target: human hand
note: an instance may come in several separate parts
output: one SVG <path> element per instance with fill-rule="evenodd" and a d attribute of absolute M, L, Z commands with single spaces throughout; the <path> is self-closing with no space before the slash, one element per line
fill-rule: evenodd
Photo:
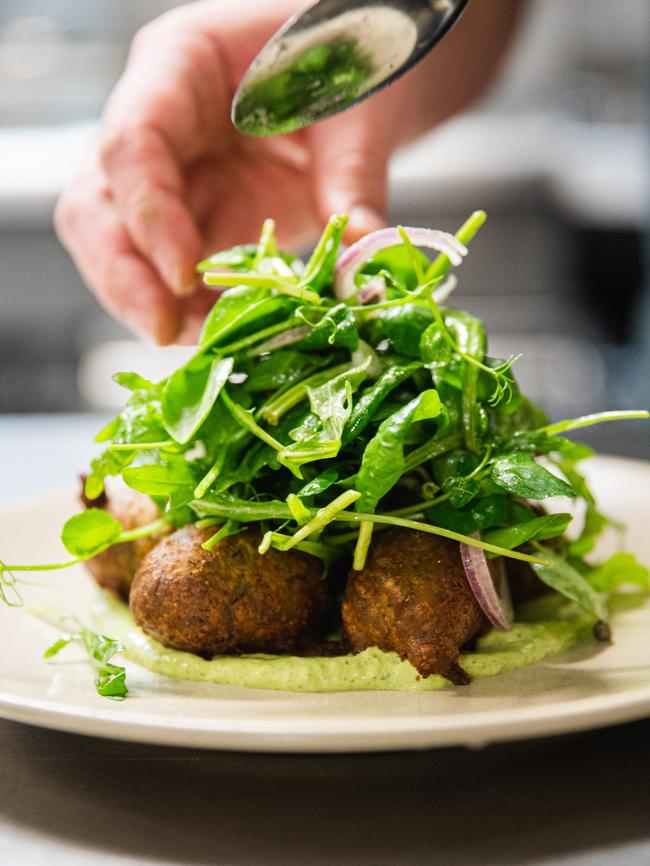
<path fill-rule="evenodd" d="M 249 139 L 237 133 L 230 123 L 230 106 L 235 86 L 253 56 L 278 25 L 295 9 L 297 3 L 274 4 L 273 13 L 250 25 L 251 10 L 243 3 L 231 4 L 220 2 L 183 7 L 145 27 L 134 41 L 126 71 L 109 101 L 101 126 L 74 180 L 62 196 L 56 211 L 56 229 L 89 286 L 112 314 L 137 333 L 161 343 L 193 340 L 215 297 L 214 292 L 197 286 L 194 265 L 213 249 L 254 240 L 265 217 L 275 216 L 281 242 L 296 246 L 308 244 L 331 211 L 352 211 L 351 236 L 381 225 L 386 153 L 370 152 L 363 107 L 359 118 L 349 115 L 342 126 L 338 118 L 330 127 L 278 139 Z"/>
<path fill-rule="evenodd" d="M 57 231 L 90 288 L 113 315 L 137 333 L 162 344 L 195 340 L 204 317 L 215 300 L 214 292 L 196 284 L 195 263 L 216 249 L 254 240 L 265 217 L 274 216 L 281 244 L 297 247 L 309 244 L 331 212 L 349 213 L 348 242 L 382 225 L 388 159 L 396 146 L 456 110 L 455 100 L 431 98 L 436 72 L 430 59 L 390 88 L 348 112 L 286 137 L 256 140 L 242 136 L 230 124 L 230 106 L 236 86 L 256 53 L 280 24 L 303 4 L 297 0 L 283 0 L 261 7 L 257 0 L 208 0 L 178 8 L 148 25 L 134 39 L 125 73 L 110 98 L 98 132 L 76 176 L 59 201 L 55 217 Z M 453 41 L 463 24 L 445 42 L 448 51 L 434 51 L 436 62 L 443 65 L 453 88 L 453 64 L 467 66 Z M 473 95 L 471 86 L 466 97 L 461 86 L 461 102 Z"/>

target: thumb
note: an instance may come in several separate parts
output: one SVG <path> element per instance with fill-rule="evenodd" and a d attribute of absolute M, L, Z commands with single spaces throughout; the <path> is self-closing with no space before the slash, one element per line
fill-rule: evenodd
<path fill-rule="evenodd" d="M 350 218 L 345 238 L 350 242 L 385 225 L 386 194 L 388 163 L 392 150 L 392 142 L 384 116 L 382 123 L 374 100 L 362 104 L 345 113 L 317 124 L 311 130 L 315 197 L 319 215 L 324 220 L 334 213 L 348 214 Z"/>

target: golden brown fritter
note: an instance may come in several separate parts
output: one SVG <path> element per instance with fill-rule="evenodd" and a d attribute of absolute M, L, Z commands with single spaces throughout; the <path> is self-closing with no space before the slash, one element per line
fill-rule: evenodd
<path fill-rule="evenodd" d="M 110 591 L 124 600 L 128 600 L 131 583 L 144 557 L 160 541 L 160 536 L 156 536 L 114 545 L 86 562 L 86 567 L 98 585 Z M 96 500 L 89 500 L 82 495 L 82 503 L 88 507 L 102 508 L 122 523 L 124 529 L 129 530 L 144 526 L 157 520 L 160 516 L 158 508 L 150 497 L 124 486 L 112 485 L 109 491 Z"/>
<path fill-rule="evenodd" d="M 322 577 L 322 564 L 313 557 L 297 551 L 281 552 L 272 548 L 264 555 L 258 554 L 259 536 L 251 530 L 223 539 L 209 552 L 200 545 L 214 533 L 214 529 L 200 530 L 190 524 L 160 542 L 146 557 L 135 577 L 130 596 L 130 604 L 135 620 L 144 631 L 169 647 L 208 656 L 249 651 L 287 652 L 314 635 L 323 621 L 327 604 L 326 584 Z"/>
<path fill-rule="evenodd" d="M 362 571 L 350 573 L 343 603 L 344 632 L 355 652 L 374 646 L 386 651 L 395 651 L 404 659 L 408 659 L 423 677 L 438 673 L 458 684 L 468 683 L 469 678 L 458 664 L 460 648 L 484 629 L 487 623 L 466 579 L 457 543 L 425 533 L 402 529 L 392 529 L 380 535 L 371 547 L 367 564 Z"/>

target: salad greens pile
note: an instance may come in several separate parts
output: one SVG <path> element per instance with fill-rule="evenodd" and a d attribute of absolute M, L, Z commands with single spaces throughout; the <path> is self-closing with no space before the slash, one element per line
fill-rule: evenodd
<path fill-rule="evenodd" d="M 115 381 L 130 392 L 124 410 L 95 438 L 104 446 L 84 484 L 87 499 L 99 500 L 107 477 L 119 475 L 128 486 L 152 497 L 161 509 L 159 521 L 129 532 L 102 508 L 90 508 L 67 522 L 61 539 L 75 562 L 90 558 L 108 546 L 190 523 L 215 529 L 205 548 L 252 525 L 260 532 L 260 551 L 299 549 L 320 558 L 327 568 L 363 568 L 374 533 L 394 525 L 447 537 L 487 552 L 529 562 L 541 580 L 600 619 L 607 617 L 606 594 L 625 582 L 648 588 L 648 572 L 628 554 L 619 553 L 597 566 L 587 560 L 608 520 L 598 508 L 578 464 L 592 452 L 563 435 L 584 426 L 610 420 L 649 417 L 646 411 L 609 412 L 553 423 L 520 392 L 512 367 L 516 360 L 491 357 L 481 320 L 445 303 L 453 282 L 450 259 L 443 252 L 432 261 L 412 243 L 413 230 L 398 229 L 393 243 L 365 256 L 361 245 L 355 254 L 360 267 L 342 275 L 340 249 L 347 218 L 333 215 L 309 260 L 305 262 L 277 248 L 272 220 L 265 222 L 259 243 L 217 253 L 197 266 L 207 284 L 225 288 L 205 321 L 197 351 L 187 363 L 162 382 L 151 382 L 132 372 L 116 374 Z M 556 495 L 583 502 L 584 524 L 570 541 L 564 536 L 572 514 L 545 512 L 538 504 Z M 0 597 L 15 589 L 15 573 L 44 566 L 1 566 Z M 455 238 L 467 245 L 486 217 L 478 211 L 460 229 Z M 353 280 L 353 293 L 345 296 L 336 288 L 342 277 Z M 71 562 L 45 566 L 60 569 Z"/>

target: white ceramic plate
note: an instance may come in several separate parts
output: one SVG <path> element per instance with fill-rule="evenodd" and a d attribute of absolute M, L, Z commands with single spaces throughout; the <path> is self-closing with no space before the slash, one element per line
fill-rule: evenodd
<path fill-rule="evenodd" d="M 129 699 L 118 704 L 95 695 L 92 671 L 82 657 L 69 648 L 53 664 L 42 661 L 43 650 L 56 634 L 49 627 L 27 616 L 23 611 L 0 606 L 0 629 L 3 651 L 0 666 L 0 716 L 42 726 L 104 737 L 184 746 L 255 751 L 324 752 L 411 749 L 453 745 L 478 745 L 493 741 L 562 733 L 650 716 L 650 606 L 618 614 L 614 626 L 615 641 L 611 646 L 578 648 L 534 666 L 474 682 L 470 687 L 429 693 L 371 692 L 304 694 L 241 689 L 167 679 L 128 664 Z M 591 460 L 590 475 L 602 507 L 628 524 L 627 546 L 645 562 L 650 562 L 650 464 L 613 458 Z M 58 494 L 15 505 L 0 512 L 0 556 L 6 561 L 51 561 L 63 553 L 56 540 L 63 520 L 78 509 L 72 494 Z M 24 588 L 26 604 L 65 607 L 87 617 L 91 594 L 90 581 L 80 568 L 41 576 L 49 585 Z"/>

